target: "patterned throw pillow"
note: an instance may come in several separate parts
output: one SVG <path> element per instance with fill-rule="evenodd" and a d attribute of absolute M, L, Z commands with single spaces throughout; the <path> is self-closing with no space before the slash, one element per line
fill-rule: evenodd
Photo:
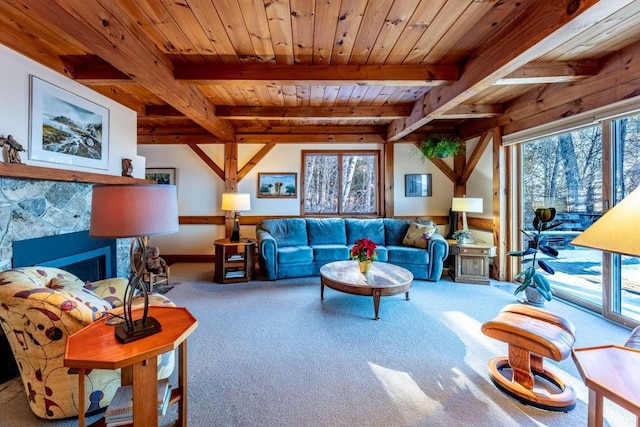
<path fill-rule="evenodd" d="M 407 246 L 411 246 L 419 248 L 426 248 L 428 241 L 436 231 L 436 227 L 434 226 L 419 224 L 414 222 L 410 224 L 403 241 L 403 245 Z"/>

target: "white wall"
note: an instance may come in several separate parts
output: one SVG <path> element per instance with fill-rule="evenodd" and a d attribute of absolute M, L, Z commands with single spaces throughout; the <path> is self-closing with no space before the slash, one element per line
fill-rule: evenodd
<path fill-rule="evenodd" d="M 21 152 L 20 156 L 24 164 L 52 168 L 83 171 L 111 175 L 122 175 L 121 158 L 129 158 L 133 160 L 135 177 L 144 178 L 144 159 L 137 156 L 136 142 L 137 134 L 137 118 L 135 112 L 72 80 L 27 58 L 0 44 L 0 100 L 0 135 L 5 136 L 10 134 L 29 151 L 29 139 L 30 74 L 38 78 L 108 109 L 109 113 L 109 155 L 108 169 L 98 169 L 58 163 L 30 160 L 29 153 Z"/>
<path fill-rule="evenodd" d="M 467 197 L 478 197 L 483 199 L 483 213 L 468 214 L 468 217 L 473 217 L 493 219 L 493 168 L 492 141 L 488 145 L 470 177 L 467 183 Z M 489 231 L 485 231 L 474 229 L 470 226 L 470 231 L 474 239 L 489 243 L 493 243 L 493 233 Z M 467 142 L 467 160 L 470 156 L 479 141 L 479 137 Z"/>

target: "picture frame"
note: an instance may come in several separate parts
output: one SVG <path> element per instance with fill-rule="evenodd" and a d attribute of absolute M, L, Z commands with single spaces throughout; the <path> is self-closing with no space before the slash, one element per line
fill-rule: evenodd
<path fill-rule="evenodd" d="M 145 168 L 145 179 L 155 181 L 159 184 L 176 185 L 176 168 Z"/>
<path fill-rule="evenodd" d="M 405 197 L 428 197 L 432 196 L 432 178 L 431 174 L 405 174 Z"/>
<path fill-rule="evenodd" d="M 101 169 L 108 169 L 109 163 L 109 117 L 110 111 L 106 108 L 88 100 L 31 75 L 30 80 L 30 105 L 29 118 L 30 124 L 28 156 L 30 160 L 35 160 Z"/>
<path fill-rule="evenodd" d="M 283 199 L 293 199 L 297 198 L 297 173 L 258 173 L 258 185 L 257 198 Z"/>

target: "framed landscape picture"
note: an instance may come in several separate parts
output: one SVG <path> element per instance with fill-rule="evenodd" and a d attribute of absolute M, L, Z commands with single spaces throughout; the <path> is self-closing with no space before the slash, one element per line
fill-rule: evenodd
<path fill-rule="evenodd" d="M 30 124 L 29 159 L 102 169 L 108 169 L 109 137 L 109 110 L 103 107 L 35 77 L 31 75 L 30 84 L 31 95 L 30 104 Z"/>
<path fill-rule="evenodd" d="M 159 184 L 163 184 L 176 185 L 176 172 L 175 168 L 146 168 L 145 173 L 145 179 L 155 181 Z"/>
<path fill-rule="evenodd" d="M 297 198 L 297 173 L 258 173 L 258 187 L 257 198 Z"/>
<path fill-rule="evenodd" d="M 431 174 L 405 174 L 405 197 L 427 197 L 432 196 L 432 183 Z"/>

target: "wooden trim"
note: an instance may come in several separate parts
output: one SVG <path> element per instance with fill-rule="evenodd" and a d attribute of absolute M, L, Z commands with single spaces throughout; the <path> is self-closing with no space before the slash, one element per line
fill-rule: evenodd
<path fill-rule="evenodd" d="M 162 254 L 162 257 L 169 266 L 175 263 L 211 263 L 213 270 L 213 265 L 215 261 L 215 255 L 168 255 Z"/>
<path fill-rule="evenodd" d="M 49 168 L 22 164 L 8 163 L 0 163 L 0 177 L 58 181 L 100 184 L 130 184 L 134 183 L 141 184 L 155 184 L 155 182 L 150 180 L 86 172 Z"/>
<path fill-rule="evenodd" d="M 221 215 L 219 216 L 179 216 L 179 224 L 184 225 L 225 225 L 225 217 Z M 306 216 L 290 215 L 256 216 L 239 216 L 240 224 L 244 226 L 251 225 L 256 225 L 265 220 L 270 219 L 297 218 L 306 218 Z M 395 216 L 392 218 L 411 220 L 422 220 L 429 219 L 433 221 L 438 225 L 447 225 L 449 221 L 448 216 L 431 216 L 426 215 L 422 216 Z M 477 228 L 491 230 L 491 220 L 487 219 L 477 218 L 478 222 L 476 224 Z M 360 218 L 363 216 L 352 215 L 347 216 L 337 216 L 347 218 L 356 217 Z M 307 216 L 310 218 L 322 217 L 314 214 Z M 328 216 L 333 217 L 337 217 L 333 214 Z M 472 223 L 470 218 L 469 223 Z"/>

